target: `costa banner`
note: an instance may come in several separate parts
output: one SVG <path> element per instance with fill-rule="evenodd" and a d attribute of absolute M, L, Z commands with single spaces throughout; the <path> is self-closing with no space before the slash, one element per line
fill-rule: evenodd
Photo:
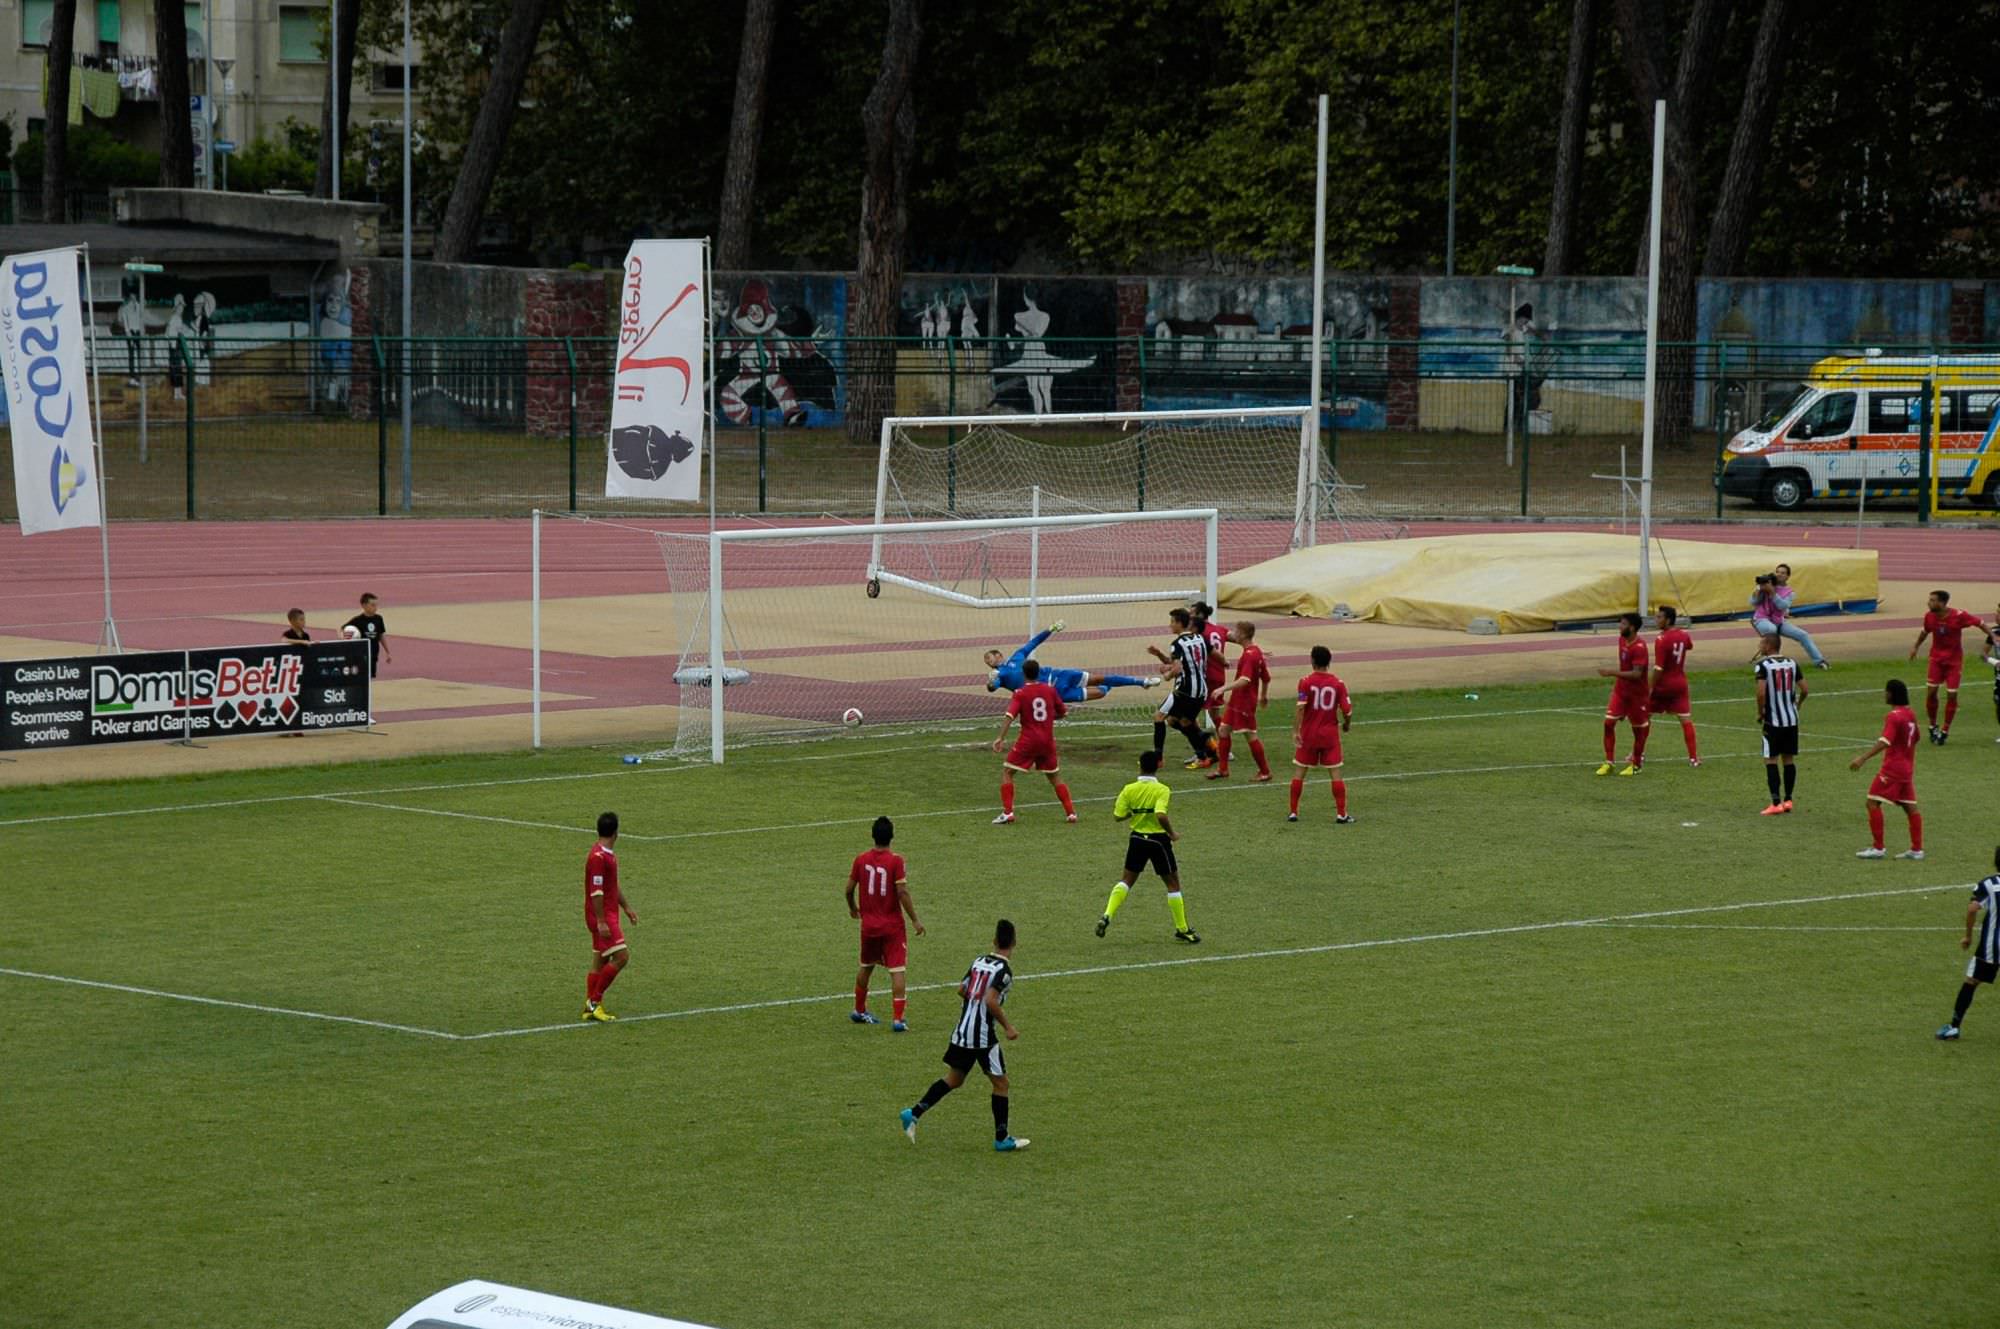
<path fill-rule="evenodd" d="M 605 487 L 606 496 L 693 501 L 701 497 L 702 431 L 706 420 L 704 357 L 708 303 L 704 277 L 704 241 L 695 240 L 641 240 L 633 243 L 626 257 L 619 306 L 619 325 Z"/>
<path fill-rule="evenodd" d="M 68 248 L 13 255 L 0 264 L 0 372 L 5 378 L 19 520 L 23 534 L 101 525 L 101 504 L 85 365 L 83 305 L 79 297 L 80 250 Z"/>

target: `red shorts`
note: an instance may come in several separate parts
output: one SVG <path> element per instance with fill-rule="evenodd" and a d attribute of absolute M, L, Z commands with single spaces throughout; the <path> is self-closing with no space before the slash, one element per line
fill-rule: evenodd
<path fill-rule="evenodd" d="M 1337 740 L 1329 746 L 1299 746 L 1295 748 L 1294 761 L 1295 766 L 1307 768 L 1337 768 L 1343 765 L 1342 748 Z"/>
<path fill-rule="evenodd" d="M 607 956 L 618 950 L 626 948 L 627 944 L 623 935 L 621 926 L 614 917 L 609 924 L 608 939 L 595 933 L 591 933 L 591 943 L 593 951 L 600 956 Z"/>
<path fill-rule="evenodd" d="M 882 965 L 892 970 L 906 968 L 907 938 L 905 933 L 898 932 L 893 934 L 872 935 L 865 933 L 861 936 L 860 963 L 867 966 Z"/>
<path fill-rule="evenodd" d="M 1691 714 L 1690 694 L 1687 685 L 1653 690 L 1647 707 L 1650 713 L 1669 714 L 1685 717 Z"/>
<path fill-rule="evenodd" d="M 1950 691 L 1957 691 L 1962 680 L 1963 655 L 1945 656 L 1933 654 L 1928 659 L 1927 683 L 1932 686 L 1942 685 Z"/>
<path fill-rule="evenodd" d="M 1005 757 L 1003 765 L 1013 769 L 1023 771 L 1039 771 L 1053 774 L 1059 770 L 1057 751 L 1054 743 L 1028 739 L 1024 737 L 1017 742 Z"/>
<path fill-rule="evenodd" d="M 1913 805 L 1917 800 L 1914 789 L 1913 772 L 1896 772 L 1884 769 L 1877 772 L 1868 790 L 1868 798 Z"/>
<path fill-rule="evenodd" d="M 1258 727 L 1258 711 L 1254 699 L 1247 701 L 1238 700 L 1238 694 L 1231 695 L 1223 721 L 1232 731 L 1245 732 L 1256 732 Z"/>
<path fill-rule="evenodd" d="M 1629 719 L 1634 727 L 1644 727 L 1649 721 L 1648 696 L 1643 693 L 1633 694 L 1614 689 L 1608 704 L 1605 718 L 1610 721 Z"/>

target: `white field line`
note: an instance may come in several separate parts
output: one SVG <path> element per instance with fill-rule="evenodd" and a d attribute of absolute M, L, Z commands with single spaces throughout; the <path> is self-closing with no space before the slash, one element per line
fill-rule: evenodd
<path fill-rule="evenodd" d="M 515 827 L 596 836 L 595 827 L 528 820 L 442 809 L 425 808 L 336 795 L 317 795 L 316 801 L 366 808 L 491 823 Z M 658 838 L 635 834 L 624 837 L 635 840 L 645 840 Z"/>
<path fill-rule="evenodd" d="M 1712 930 L 1802 933 L 1915 933 L 1948 934 L 1956 932 L 1955 928 L 1944 926 L 1883 926 L 1759 925 L 1607 922 L 1591 926 L 1631 930 Z"/>
<path fill-rule="evenodd" d="M 1017 982 L 1102 975 L 1250 960 L 1298 957 L 1448 941 L 1480 939 L 1558 930 L 1613 926 L 1663 918 L 1923 894 L 1968 889 L 1963 882 L 1648 911 L 1597 917 L 1392 937 L 1245 952 L 1179 956 L 1172 959 L 1101 965 L 1015 975 Z M 734 1013 L 852 1000 L 852 990 L 843 993 L 785 998 L 657 1012 L 619 1017 L 620 1024 Z M 587 1026 L 581 1020 L 457 1036 L 463 1042 L 565 1031 Z M 955 981 L 910 985 L 910 992 L 955 989 Z"/>
<path fill-rule="evenodd" d="M 1100 965 L 1017 975 L 1020 981 L 1083 977 L 1249 960 L 1299 957 L 1449 941 L 1470 940 L 1561 930 L 1639 925 L 1657 919 L 1869 899 L 1893 898 L 1967 889 L 1965 882 L 1656 910 L 1565 920 L 1221 954 L 1183 955 L 1168 959 Z M 588 1028 L 582 1020 L 464 1034 L 349 1016 L 267 1005 L 0 967 L 0 975 L 232 1009 L 368 1027 L 454 1042 L 472 1042 Z M 851 1000 L 852 990 L 833 994 L 798 996 L 621 1016 L 620 1024 L 738 1013 Z M 954 989 L 955 982 L 910 985 L 908 992 Z"/>
<path fill-rule="evenodd" d="M 363 1018 L 174 992 L 148 987 L 99 981 L 9 968 L 0 968 L 0 975 L 158 998 L 167 1000 L 366 1027 L 457 1042 L 461 1036 L 438 1030 Z"/>

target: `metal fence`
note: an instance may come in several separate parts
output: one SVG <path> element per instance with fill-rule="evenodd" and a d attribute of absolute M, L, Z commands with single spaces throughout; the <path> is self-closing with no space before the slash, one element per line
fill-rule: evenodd
<path fill-rule="evenodd" d="M 253 518 L 375 514 L 516 515 L 531 509 L 599 506 L 611 379 L 611 339 L 246 339 L 96 338 L 109 504 L 116 518 Z M 1304 402 L 1309 388 L 1309 344 L 1299 339 L 863 339 L 838 337 L 719 340 L 712 358 L 719 510 L 856 515 L 873 509 L 875 436 L 850 417 L 850 402 L 866 397 L 904 415 L 1196 408 L 1231 410 Z M 1321 442 L 1351 501 L 1393 519 L 1616 519 L 1631 512 L 1641 441 L 1645 349 L 1639 341 L 1509 343 L 1498 340 L 1326 343 Z M 1736 430 L 1794 392 L 1815 362 L 1839 348 L 1715 343 L 1662 347 L 1653 511 L 1672 520 L 1762 515 L 1750 499 L 1724 498 L 1717 483 L 1723 447 Z M 1894 520 L 1898 507 L 1869 495 L 1869 514 Z"/>

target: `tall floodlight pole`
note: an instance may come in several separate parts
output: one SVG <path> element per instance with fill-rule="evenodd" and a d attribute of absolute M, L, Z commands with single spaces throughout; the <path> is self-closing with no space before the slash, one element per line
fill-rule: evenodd
<path fill-rule="evenodd" d="M 1445 263 L 1445 276 L 1455 275 L 1455 217 L 1460 37 L 1460 0 L 1454 0 L 1450 94 L 1448 167 L 1447 244 Z"/>
<path fill-rule="evenodd" d="M 1653 485 L 1653 461 L 1657 414 L 1656 399 L 1663 173 L 1667 109 L 1665 100 L 1656 100 L 1653 142 L 1653 164 L 1648 266 L 1645 371 L 1639 513 L 1639 562 L 1638 566 L 1639 610 L 1643 615 L 1651 601 L 1650 570 L 1651 508 Z"/>
<path fill-rule="evenodd" d="M 413 263 L 412 258 L 412 70 L 411 55 L 412 39 L 410 0 L 403 0 L 403 52 L 402 105 L 403 127 L 402 182 L 402 283 L 401 322 L 403 336 L 401 362 L 401 508 L 406 514 L 412 510 L 413 467 L 412 444 Z"/>
<path fill-rule="evenodd" d="M 213 153 L 216 95 L 217 91 L 213 56 L 214 42 L 214 9 L 216 0 L 203 0 L 203 26 L 204 94 L 201 114 L 204 120 L 203 170 L 205 187 L 212 190 L 216 187 Z"/>
<path fill-rule="evenodd" d="M 1305 478 L 1303 543 L 1309 546 L 1317 545 L 1317 512 L 1320 505 L 1320 420 L 1322 387 L 1323 321 L 1329 98 L 1323 93 L 1318 100 L 1317 158 L 1312 325 L 1310 335 L 1310 410 L 1307 417 L 1308 454 Z"/>
<path fill-rule="evenodd" d="M 341 194 L 341 161 L 344 136 L 342 129 L 340 91 L 338 84 L 340 55 L 339 50 L 340 0 L 331 0 L 331 61 L 329 69 L 329 92 L 331 108 L 331 199 L 339 202 Z M 357 4 L 361 0 L 350 0 Z"/>

